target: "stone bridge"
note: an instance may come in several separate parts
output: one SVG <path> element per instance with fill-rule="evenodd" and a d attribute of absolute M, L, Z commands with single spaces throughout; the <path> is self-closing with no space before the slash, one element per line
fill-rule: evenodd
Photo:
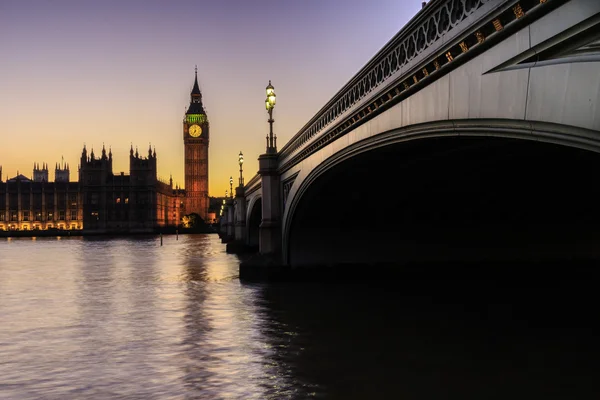
<path fill-rule="evenodd" d="M 242 246 L 253 248 L 276 264 L 290 267 L 339 264 L 444 261 L 473 261 L 600 257 L 600 96 L 600 0 L 432 0 L 410 21 L 279 151 L 272 145 L 259 157 L 260 173 L 236 189 L 236 197 L 227 203 L 220 233 L 231 249 Z"/>

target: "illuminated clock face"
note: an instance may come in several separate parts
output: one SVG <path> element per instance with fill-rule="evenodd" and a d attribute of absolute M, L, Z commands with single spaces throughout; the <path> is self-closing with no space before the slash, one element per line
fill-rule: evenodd
<path fill-rule="evenodd" d="M 199 125 L 195 124 L 189 127 L 189 132 L 190 136 L 194 137 L 198 137 L 201 135 L 202 131 L 201 127 Z"/>

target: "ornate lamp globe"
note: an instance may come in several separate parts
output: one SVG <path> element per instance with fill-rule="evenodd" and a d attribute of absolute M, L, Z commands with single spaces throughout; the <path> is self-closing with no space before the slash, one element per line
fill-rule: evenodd
<path fill-rule="evenodd" d="M 266 89 L 266 93 L 267 97 L 265 103 L 267 111 L 268 110 L 273 109 L 276 103 L 276 94 L 275 94 L 273 85 L 272 85 L 270 80 L 269 79 L 269 83 Z"/>
<path fill-rule="evenodd" d="M 244 161 L 242 152 L 240 151 L 238 158 L 240 167 L 241 167 Z"/>

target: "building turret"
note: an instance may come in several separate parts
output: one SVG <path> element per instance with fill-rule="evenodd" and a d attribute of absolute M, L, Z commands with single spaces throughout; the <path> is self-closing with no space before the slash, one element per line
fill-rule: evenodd
<path fill-rule="evenodd" d="M 156 159 L 153 155 L 151 147 L 148 150 L 148 158 L 140 157 L 137 146 L 136 147 L 135 155 L 130 155 L 130 174 L 132 177 L 132 181 L 140 185 L 149 184 L 154 184 L 157 180 L 157 164 Z"/>
<path fill-rule="evenodd" d="M 80 162 L 81 166 L 82 165 L 87 161 L 87 151 L 85 143 L 82 150 L 82 152 Z"/>
<path fill-rule="evenodd" d="M 57 163 L 55 169 L 54 181 L 57 182 L 69 182 L 70 180 L 70 174 L 69 165 L 63 162 L 65 161 L 63 160 L 62 159 L 61 163 Z"/>
<path fill-rule="evenodd" d="M 36 182 L 48 182 L 48 170 L 47 166 L 44 162 L 41 169 L 38 163 L 34 163 L 33 176 L 33 181 Z"/>

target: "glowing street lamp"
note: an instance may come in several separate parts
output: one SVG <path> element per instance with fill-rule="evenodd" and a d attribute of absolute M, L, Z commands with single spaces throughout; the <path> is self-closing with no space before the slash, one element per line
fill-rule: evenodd
<path fill-rule="evenodd" d="M 273 87 L 269 79 L 269 83 L 266 89 L 266 96 L 265 105 L 269 115 L 269 120 L 268 120 L 270 128 L 269 136 L 267 138 L 267 153 L 277 153 L 276 144 L 276 137 L 273 132 L 273 123 L 274 121 L 272 115 L 274 107 L 276 103 L 276 95 Z"/>
<path fill-rule="evenodd" d="M 239 172 L 240 170 L 239 186 L 241 187 L 244 185 L 243 176 L 242 172 L 243 174 L 242 166 L 244 161 L 242 152 L 240 151 L 238 158 L 240 168 Z"/>
<path fill-rule="evenodd" d="M 230 176 L 230 195 L 233 199 L 233 190 L 232 188 L 233 180 L 232 176 Z"/>

